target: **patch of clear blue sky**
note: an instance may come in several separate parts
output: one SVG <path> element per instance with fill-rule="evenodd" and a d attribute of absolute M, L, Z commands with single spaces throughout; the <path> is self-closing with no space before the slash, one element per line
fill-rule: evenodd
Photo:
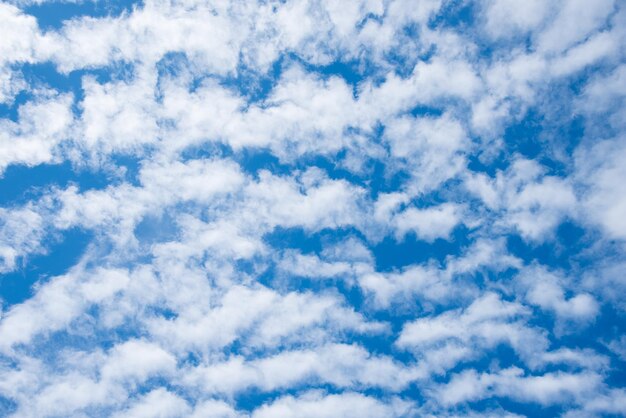
<path fill-rule="evenodd" d="M 43 2 L 38 4 L 34 4 L 24 8 L 24 12 L 35 17 L 41 30 L 45 31 L 52 30 L 57 30 L 62 27 L 64 22 L 70 20 L 85 17 L 99 18 L 106 17 L 115 17 L 131 11 L 134 7 L 138 7 L 142 5 L 143 1 L 113 0 L 76 0 L 78 1 Z"/>
<path fill-rule="evenodd" d="M 0 416 L 8 416 L 16 411 L 17 407 L 17 403 L 13 401 L 4 397 L 0 396 Z"/>
<path fill-rule="evenodd" d="M 18 268 L 10 273 L 0 274 L 0 297 L 2 301 L 3 308 L 22 302 L 31 297 L 33 293 L 33 285 L 46 281 L 51 277 L 63 274 L 79 260 L 93 237 L 92 233 L 76 228 L 60 233 L 58 237 L 49 237 L 45 241 L 45 254 L 34 254 L 27 257 L 18 259 Z"/>
<path fill-rule="evenodd" d="M 10 205 L 20 205 L 36 199 L 46 192 L 53 186 L 65 188 L 71 185 L 77 185 L 81 191 L 104 188 L 111 184 L 113 177 L 105 172 L 97 172 L 92 169 L 73 166 L 70 162 L 66 161 L 58 164 L 43 164 L 32 167 L 24 165 L 12 165 L 7 168 L 0 179 L 0 202 L 3 206 Z"/>

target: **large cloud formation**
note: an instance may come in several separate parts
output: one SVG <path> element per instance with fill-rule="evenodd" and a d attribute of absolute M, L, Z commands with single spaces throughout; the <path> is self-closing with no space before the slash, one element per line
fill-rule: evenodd
<path fill-rule="evenodd" d="M 230 1 L 226 0 L 146 0 L 142 2 L 16 0 L 0 3 L 0 413 L 12 417 L 359 417 L 551 416 L 584 417 L 626 415 L 624 319 L 626 315 L 626 6 L 616 0 L 349 0 Z"/>

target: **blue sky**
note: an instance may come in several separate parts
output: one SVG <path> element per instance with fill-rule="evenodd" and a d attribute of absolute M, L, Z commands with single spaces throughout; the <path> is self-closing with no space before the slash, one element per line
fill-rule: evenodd
<path fill-rule="evenodd" d="M 198 1 L 158 0 L 141 2 L 16 0 L 0 3 L 0 321 L 0 415 L 15 417 L 140 417 L 297 418 L 482 417 L 609 417 L 626 415 L 626 338 L 624 334 L 626 249 L 626 10 L 619 0 L 512 0 Z"/>

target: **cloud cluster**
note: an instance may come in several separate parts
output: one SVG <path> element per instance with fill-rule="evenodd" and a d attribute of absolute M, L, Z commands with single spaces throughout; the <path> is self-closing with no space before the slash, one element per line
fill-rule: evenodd
<path fill-rule="evenodd" d="M 546 416 L 585 417 L 626 415 L 626 396 L 621 382 L 626 352 L 623 332 L 626 255 L 626 164 L 626 8 L 618 1 L 405 0 L 305 1 L 150 0 L 134 3 L 15 0 L 0 4 L 0 303 L 0 415 L 15 417 L 365 417 Z"/>

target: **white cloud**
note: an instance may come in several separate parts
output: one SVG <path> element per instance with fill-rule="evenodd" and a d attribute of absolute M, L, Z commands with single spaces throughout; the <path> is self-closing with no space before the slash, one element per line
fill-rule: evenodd
<path fill-rule="evenodd" d="M 399 347 L 411 351 L 419 359 L 424 359 L 425 367 L 431 368 L 440 373 L 454 367 L 458 362 L 471 359 L 483 350 L 492 349 L 501 344 L 508 344 L 523 359 L 528 361 L 547 348 L 547 340 L 541 331 L 526 324 L 525 318 L 530 314 L 524 306 L 516 303 L 503 301 L 495 294 L 489 293 L 474 301 L 464 310 L 447 311 L 435 317 L 427 316 L 405 324 L 395 344 Z"/>
<path fill-rule="evenodd" d="M 314 342 L 328 338 L 334 331 L 352 331 L 366 333 L 376 333 L 386 330 L 382 323 L 369 323 L 351 309 L 343 306 L 341 300 L 331 295 L 323 297 L 307 293 L 289 293 L 284 296 L 265 288 L 252 289 L 240 286 L 232 286 L 214 306 L 198 307 L 187 312 L 182 311 L 174 321 L 163 318 L 148 318 L 146 325 L 153 336 L 176 351 L 193 350 L 211 350 L 222 349 L 237 340 L 244 340 L 249 348 L 276 347 L 291 341 Z"/>
<path fill-rule="evenodd" d="M 406 162 L 406 170 L 411 173 L 413 179 L 408 190 L 416 194 L 435 189 L 443 182 L 455 176 L 462 171 L 466 162 L 464 154 L 469 150 L 469 143 L 464 130 L 460 123 L 447 114 L 437 118 L 417 118 L 403 117 L 391 120 L 386 126 L 385 135 L 389 142 L 392 156 L 400 158 Z"/>
<path fill-rule="evenodd" d="M 623 389 L 614 389 L 605 394 L 599 395 L 587 401 L 581 409 L 569 411 L 564 416 L 568 418 L 577 418 L 599 416 L 603 416 L 608 414 L 623 415 L 626 413 L 626 394 Z"/>
<path fill-rule="evenodd" d="M 287 396 L 280 398 L 271 404 L 262 407 L 254 411 L 252 418 L 265 418 L 274 417 L 286 418 L 297 417 L 306 418 L 310 417 L 323 418 L 354 418 L 358 417 L 369 418 L 396 417 L 405 416 L 410 413 L 410 405 L 398 399 L 393 399 L 388 403 L 382 402 L 374 398 L 359 394 L 350 392 L 334 395 L 325 395 L 319 392 L 310 392 L 298 397 Z"/>
<path fill-rule="evenodd" d="M 26 62 L 34 60 L 35 49 L 39 34 L 36 19 L 32 16 L 27 15 L 23 13 L 16 7 L 6 3 L 0 4 L 0 24 L 6 31 L 3 35 L 3 41 L 0 45 L 0 64 L 15 62 Z"/>
<path fill-rule="evenodd" d="M 80 267 L 76 267 L 65 275 L 54 278 L 40 288 L 32 298 L 21 304 L 14 306 L 4 314 L 0 326 L 0 350 L 7 352 L 16 344 L 28 344 L 34 336 L 42 333 L 47 334 L 62 329 L 67 326 L 91 304 L 103 302 L 125 288 L 128 283 L 128 277 L 126 271 L 99 269 L 93 272 L 87 273 Z"/>
<path fill-rule="evenodd" d="M 72 98 L 68 95 L 59 95 L 49 92 L 44 92 L 41 98 L 27 103 L 19 107 L 19 118 L 17 123 L 6 119 L 0 119 L 0 127 L 2 131 L 0 135 L 0 174 L 11 164 L 23 164 L 31 166 L 58 161 L 59 157 L 56 147 L 62 141 L 67 139 L 71 134 L 70 128 L 73 121 L 73 115 L 71 110 Z"/>
<path fill-rule="evenodd" d="M 581 41 L 605 22 L 610 12 L 612 12 L 614 7 L 614 0 L 602 0 L 595 3 L 593 7 L 589 7 L 587 2 L 580 0 L 571 0 L 563 3 L 554 20 L 545 31 L 540 34 L 537 41 L 540 50 L 550 53 L 557 53 L 563 51 L 576 43 Z"/>
<path fill-rule="evenodd" d="M 438 390 L 437 396 L 445 404 L 452 405 L 465 402 L 481 400 L 493 396 L 503 396 L 510 397 L 519 401 L 537 403 L 543 405 L 551 405 L 574 401 L 579 402 L 587 396 L 592 396 L 600 383 L 602 377 L 596 373 L 588 372 L 574 374 L 559 372 L 525 376 L 523 370 L 513 367 L 494 373 L 477 373 L 473 370 L 468 370 L 455 375 L 448 384 L 441 386 Z"/>
<path fill-rule="evenodd" d="M 626 238 L 626 221 L 623 215 L 626 210 L 626 187 L 621 180 L 626 172 L 622 161 L 626 153 L 626 142 L 621 137 L 616 139 L 599 142 L 589 148 L 580 149 L 577 158 L 577 177 L 584 187 L 582 195 L 583 204 L 589 219 L 600 225 L 609 237 L 620 239 Z"/>
<path fill-rule="evenodd" d="M 29 206 L 13 210 L 8 210 L 0 207 L 0 272 L 6 272 L 15 270 L 18 266 L 19 257 L 23 257 L 33 253 L 43 251 L 43 247 L 41 243 L 44 225 L 44 220 L 41 214 Z"/>
<path fill-rule="evenodd" d="M 554 7 L 553 2 L 548 1 L 536 0 L 527 1 L 522 3 L 514 0 L 491 0 L 484 2 L 485 12 L 485 24 L 487 32 L 493 37 L 508 37 L 512 35 L 517 31 L 524 32 L 537 28 L 546 17 L 551 8 Z"/>
<path fill-rule="evenodd" d="M 196 405 L 190 417 L 195 418 L 213 417 L 218 418 L 243 418 L 249 415 L 247 414 L 237 412 L 234 408 L 223 401 L 215 400 L 207 400 Z"/>
<path fill-rule="evenodd" d="M 526 300 L 531 304 L 552 312 L 561 320 L 588 321 L 594 319 L 598 313 L 599 309 L 599 305 L 593 296 L 587 293 L 578 293 L 567 297 L 565 292 L 572 293 L 572 290 L 565 288 L 569 283 L 557 274 L 547 271 L 543 268 L 539 267 L 524 269 L 520 275 L 516 277 L 515 281 L 523 290 Z"/>
<path fill-rule="evenodd" d="M 199 388 L 207 394 L 223 394 L 230 396 L 248 389 L 255 388 L 268 392 L 305 385 L 310 386 L 329 384 L 339 388 L 355 388 L 376 387 L 392 391 L 401 391 L 420 376 L 420 371 L 413 367 L 408 367 L 385 356 L 373 356 L 360 346 L 336 344 L 300 350 L 284 351 L 274 356 L 246 361 L 243 357 L 233 357 L 224 362 L 197 366 L 185 372 L 184 384 Z"/>
<path fill-rule="evenodd" d="M 446 304 L 453 300 L 468 300 L 476 297 L 479 292 L 477 287 L 467 278 L 484 269 L 490 269 L 500 272 L 510 268 L 519 268 L 521 264 L 520 260 L 508 254 L 503 247 L 503 242 L 499 241 L 478 240 L 459 257 L 448 257 L 444 268 L 440 268 L 431 260 L 425 265 L 410 265 L 398 272 L 383 273 L 372 270 L 359 272 L 357 282 L 366 294 L 372 298 L 372 307 L 379 309 L 385 309 L 395 305 L 406 306 L 414 306 L 418 303 L 428 309 L 431 305 Z"/>
<path fill-rule="evenodd" d="M 140 381 L 144 380 L 149 376 L 161 372 L 170 372 L 174 370 L 176 366 L 176 361 L 173 356 L 158 346 L 139 340 L 129 340 L 113 348 L 106 362 L 103 366 L 100 373 L 102 379 L 136 379 Z"/>
<path fill-rule="evenodd" d="M 453 204 L 444 204 L 436 206 L 421 209 L 413 208 L 409 208 L 397 214 L 393 220 L 396 225 L 396 236 L 400 241 L 409 231 L 413 231 L 419 239 L 423 239 L 429 241 L 439 238 L 447 239 L 454 227 L 460 223 L 462 209 Z"/>
<path fill-rule="evenodd" d="M 121 413 L 112 415 L 116 417 L 141 418 L 171 418 L 189 416 L 190 408 L 185 400 L 162 388 L 158 388 L 148 393 Z"/>
<path fill-rule="evenodd" d="M 490 178 L 484 174 L 472 174 L 466 179 L 465 185 L 470 192 L 478 196 L 489 209 L 501 211 L 495 223 L 497 227 L 514 227 L 527 241 L 540 241 L 551 235 L 555 228 L 568 216 L 574 216 L 577 206 L 577 198 L 570 180 L 566 178 L 543 175 L 544 169 L 534 161 L 526 159 L 516 159 L 506 172 L 497 172 L 495 178 Z"/>
<path fill-rule="evenodd" d="M 561 58 L 553 60 L 552 71 L 555 75 L 567 75 L 578 71 L 589 65 L 591 65 L 604 58 L 614 56 L 615 49 L 618 48 L 620 41 L 613 33 L 607 32 L 600 32 L 589 39 L 585 42 L 570 49 Z"/>

